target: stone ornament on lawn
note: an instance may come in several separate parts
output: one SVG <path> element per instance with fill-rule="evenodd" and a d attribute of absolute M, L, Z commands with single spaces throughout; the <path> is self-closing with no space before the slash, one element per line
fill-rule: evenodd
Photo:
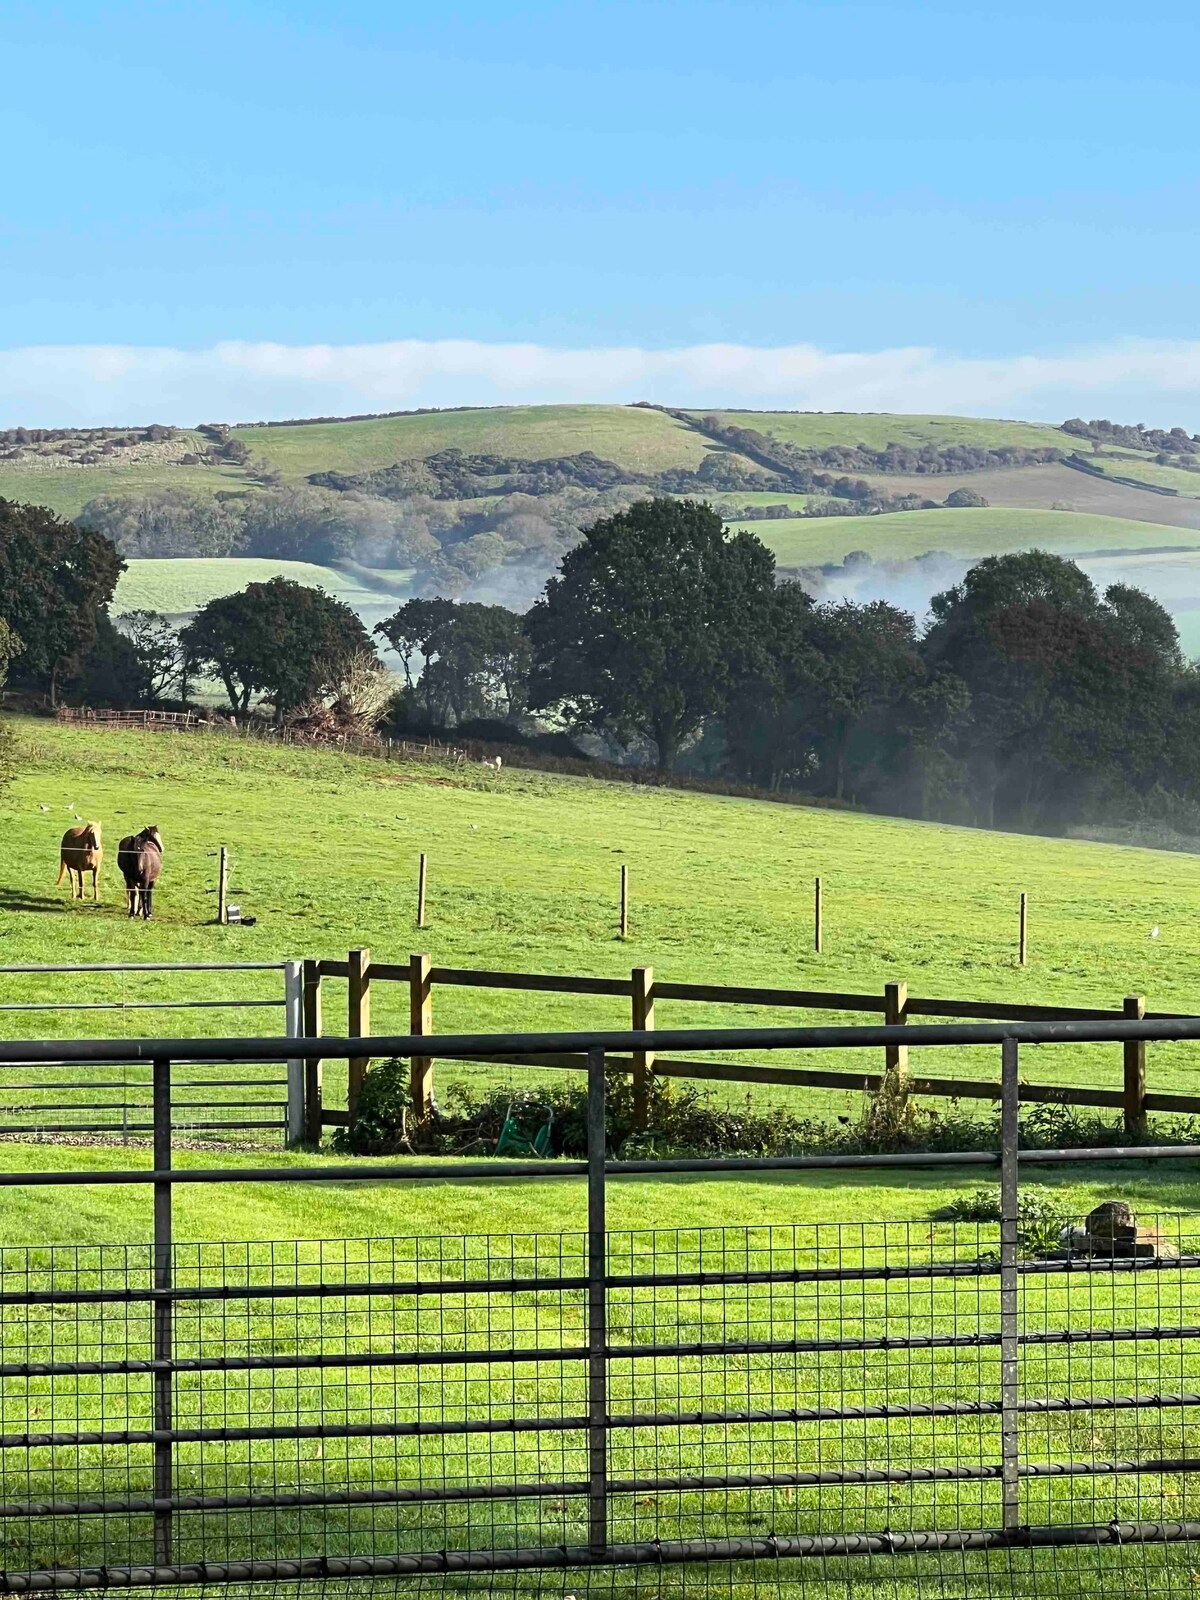
<path fill-rule="evenodd" d="M 1157 1229 L 1145 1224 L 1139 1224 L 1132 1208 L 1127 1202 L 1115 1200 L 1101 1203 L 1090 1212 L 1085 1220 L 1082 1252 L 1093 1257 L 1178 1259 L 1178 1247 Z M 1072 1229 L 1072 1236 L 1078 1236 L 1080 1230 Z"/>

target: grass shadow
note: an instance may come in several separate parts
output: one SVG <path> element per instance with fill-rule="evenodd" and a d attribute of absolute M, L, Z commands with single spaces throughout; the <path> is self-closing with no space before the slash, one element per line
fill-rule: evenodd
<path fill-rule="evenodd" d="M 44 895 L 34 895 L 18 889 L 0 887 L 0 910 L 47 912 L 66 913 L 71 907 L 72 901 Z M 93 904 L 89 900 L 83 904 Z"/>

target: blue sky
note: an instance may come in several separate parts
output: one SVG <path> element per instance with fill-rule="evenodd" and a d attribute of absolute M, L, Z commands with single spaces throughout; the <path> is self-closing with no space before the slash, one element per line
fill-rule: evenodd
<path fill-rule="evenodd" d="M 1056 5 L 727 3 L 359 4 L 342 9 L 293 0 L 289 5 L 11 5 L 4 11 L 3 190 L 0 196 L 0 351 L 106 346 L 111 355 L 72 397 L 53 359 L 0 361 L 6 411 L 135 401 L 175 406 L 226 399 L 188 354 L 238 347 L 371 347 L 409 340 L 443 353 L 385 379 L 324 381 L 293 356 L 273 389 L 257 357 L 245 400 L 271 406 L 359 394 L 374 409 L 393 384 L 395 404 L 493 399 L 505 365 L 444 360 L 445 341 L 554 350 L 810 349 L 826 356 L 922 350 L 922 371 L 980 372 L 1004 363 L 1005 384 L 948 382 L 946 403 L 967 411 L 1010 397 L 1045 415 L 1074 398 L 1200 428 L 1200 254 L 1197 250 L 1199 7 L 1166 2 L 1141 15 L 1126 4 Z M 1028 356 L 1069 362 L 1026 395 L 1010 364 Z M 825 392 L 788 379 L 786 366 L 760 397 L 808 405 Z M 177 355 L 169 383 L 136 353 L 148 346 Z M 590 370 L 579 364 L 561 397 L 581 398 Z M 721 365 L 699 368 L 691 382 L 720 382 Z M 749 378 L 734 398 L 757 397 Z"/>

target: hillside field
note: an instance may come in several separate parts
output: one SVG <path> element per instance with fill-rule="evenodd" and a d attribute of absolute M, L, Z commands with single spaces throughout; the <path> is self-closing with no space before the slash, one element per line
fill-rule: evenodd
<path fill-rule="evenodd" d="M 1200 861 L 1187 855 L 979 832 L 834 811 L 477 767 L 404 766 L 204 736 L 91 732 L 28 719 L 17 723 L 27 759 L 8 802 L 6 881 L 0 893 L 0 945 L 5 963 L 254 960 L 340 955 L 357 944 L 392 962 L 424 947 L 438 964 L 616 975 L 648 963 L 664 978 L 881 992 L 885 980 L 905 978 L 914 994 L 1111 1005 L 1138 991 L 1157 1009 L 1190 1009 L 1200 988 Z M 434 1013 L 439 1030 L 625 1025 L 626 1007 L 618 1001 L 441 988 Z M 38 1034 L 271 1031 L 270 1012 L 196 1011 L 165 1025 L 157 1013 L 35 1013 Z M 163 829 L 167 859 L 153 922 L 127 921 L 115 888 L 115 840 L 149 821 Z M 75 905 L 54 885 L 59 839 L 72 811 L 104 821 L 110 854 L 101 906 Z M 494 1205 L 485 1185 L 450 1186 L 444 1225 L 509 1226 L 532 1207 L 553 1226 L 558 1200 L 527 1184 L 505 1186 Z M 1034 1081 L 1118 1084 L 1119 1052 L 1095 1046 L 1026 1052 L 1024 1075 Z M 212 992 L 203 975 L 98 975 L 91 999 L 196 998 Z M 797 1179 L 795 1205 L 853 1217 L 873 1201 L 871 1185 Z M 1200 1049 L 1158 1045 L 1150 1048 L 1151 1088 L 1200 1089 Z M 213 850 L 230 845 L 235 896 L 257 927 L 215 927 Z M 658 1023 L 795 1021 L 795 1015 L 660 1003 Z M 756 1098 L 826 1119 L 858 1108 L 829 1091 L 754 1090 Z M 884 1181 L 904 1197 L 894 1215 L 919 1215 L 934 1191 L 978 1187 L 971 1175 Z M 1200 1208 L 1192 1182 L 1139 1172 L 1120 1181 L 1164 1204 Z M 356 1196 L 327 1194 L 297 1228 L 364 1226 Z M 7 976 L 7 1001 L 79 998 L 70 978 Z M 724 1214 L 737 1221 L 758 1218 L 777 1186 L 758 1182 L 722 1188 Z M 8 1210 L 0 1235 L 37 1237 L 54 1204 L 30 1194 Z M 407 991 L 380 983 L 373 990 L 374 1031 L 407 1031 Z M 938 1053 L 939 1073 L 996 1075 L 995 1051 Z M 418 934 L 413 919 L 416 857 L 423 848 L 430 856 L 430 927 Z M 517 1084 L 537 1077 L 522 1069 L 443 1067 L 437 1077 L 443 1095 L 456 1074 Z M 826 885 L 826 954 L 811 953 L 811 885 L 818 872 Z M 680 1221 L 703 1214 L 705 1184 L 662 1188 Z M 87 1228 L 133 1227 L 134 1201 L 104 1198 Z M 1017 896 L 1031 894 L 1031 966 L 1015 965 Z M 633 912 L 628 942 L 615 929 L 620 864 L 630 866 Z M 239 1224 L 257 1238 L 293 1205 L 285 1194 Z M 188 1196 L 198 1233 L 218 1225 L 224 1199 Z M 264 974 L 222 978 L 223 997 L 263 995 Z M 327 983 L 326 1031 L 344 1027 L 344 987 Z M 326 1100 L 338 1104 L 345 1071 L 329 1063 Z M 5 1037 L 25 1032 L 21 1013 L 0 1013 Z M 1093 1172 L 1077 1191 L 1084 1199 L 1103 1189 L 1107 1175 Z M 55 1158 L 106 1163 L 110 1155 L 72 1149 Z M 390 1231 L 398 1213 L 385 1208 L 366 1231 Z M 928 1056 L 914 1051 L 913 1071 L 934 1070 Z"/>
<path fill-rule="evenodd" d="M 733 526 L 748 529 L 773 549 L 781 566 L 799 566 L 842 561 L 850 551 L 863 550 L 878 561 L 905 560 L 933 550 L 969 558 L 1037 547 L 1069 555 L 1086 552 L 1168 548 L 1200 544 L 1200 537 L 1177 527 L 1082 513 L 989 507 L 902 512 L 879 515 L 767 520 L 738 520 Z"/>
<path fill-rule="evenodd" d="M 381 581 L 368 584 L 359 577 L 336 568 L 296 561 L 234 557 L 226 558 L 131 559 L 119 581 L 111 610 L 117 615 L 137 609 L 155 610 L 174 617 L 191 614 L 213 599 L 237 592 L 251 582 L 263 582 L 278 576 L 325 591 L 364 614 L 381 610 L 386 615 L 407 596 L 407 573 L 371 574 Z"/>
<path fill-rule="evenodd" d="M 711 411 L 692 410 L 690 414 L 698 420 L 714 414 L 726 426 L 755 429 L 804 448 L 863 445 L 875 451 L 893 443 L 919 448 L 925 446 L 976 445 L 994 448 L 1009 446 L 1068 449 L 1078 447 L 1082 441 L 1073 440 L 1054 425 L 1010 420 L 913 414 L 825 412 L 764 412 L 715 410 Z"/>
<path fill-rule="evenodd" d="M 716 445 L 681 422 L 657 410 L 619 405 L 567 405 L 451 411 L 342 422 L 238 428 L 235 432 L 255 454 L 263 456 L 288 477 L 302 477 L 316 470 L 363 472 L 393 464 L 400 459 L 423 457 L 448 449 L 539 459 L 588 451 L 636 471 L 658 471 L 674 466 L 694 467 Z"/>

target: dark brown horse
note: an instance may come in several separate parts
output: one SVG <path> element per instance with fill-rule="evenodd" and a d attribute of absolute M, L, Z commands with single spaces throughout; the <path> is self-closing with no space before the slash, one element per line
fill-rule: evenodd
<path fill-rule="evenodd" d="M 152 890 L 162 871 L 163 845 L 157 826 L 145 827 L 137 836 L 127 836 L 120 841 L 117 860 L 125 882 L 128 904 L 128 915 L 132 918 L 140 913 L 144 920 L 152 916 Z"/>
<path fill-rule="evenodd" d="M 84 899 L 84 873 L 91 872 L 93 900 L 98 900 L 98 878 L 103 859 L 102 831 L 100 822 L 86 822 L 67 830 L 61 840 L 59 876 L 56 882 L 60 885 L 66 875 L 71 886 L 72 898 Z"/>

